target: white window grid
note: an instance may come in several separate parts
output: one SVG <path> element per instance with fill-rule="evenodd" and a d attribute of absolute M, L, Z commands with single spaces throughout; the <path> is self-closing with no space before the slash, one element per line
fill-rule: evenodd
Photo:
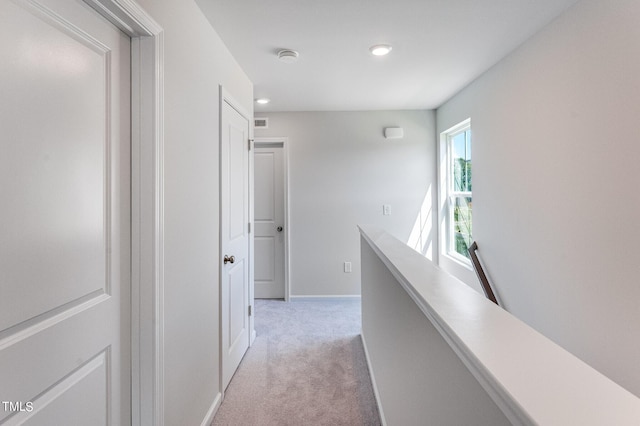
<path fill-rule="evenodd" d="M 462 133 L 469 131 L 471 127 L 469 119 L 450 129 L 446 133 L 446 181 L 447 194 L 446 199 L 447 206 L 446 225 L 446 249 L 445 253 L 456 260 L 465 264 L 471 264 L 470 260 L 466 257 L 458 253 L 455 249 L 455 239 L 456 233 L 454 229 L 454 213 L 455 201 L 460 198 L 472 198 L 472 191 L 459 191 L 455 190 L 454 181 L 454 160 L 452 140 L 457 136 Z"/>

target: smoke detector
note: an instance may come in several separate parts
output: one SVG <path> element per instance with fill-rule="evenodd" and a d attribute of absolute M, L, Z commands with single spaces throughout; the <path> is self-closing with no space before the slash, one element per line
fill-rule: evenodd
<path fill-rule="evenodd" d="M 278 52 L 278 56 L 279 60 L 285 63 L 293 63 L 297 61 L 299 55 L 297 51 L 289 50 L 284 49 L 286 50 L 281 50 Z"/>

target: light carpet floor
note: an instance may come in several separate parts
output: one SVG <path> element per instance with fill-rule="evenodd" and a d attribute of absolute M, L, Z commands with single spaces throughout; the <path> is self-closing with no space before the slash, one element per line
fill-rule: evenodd
<path fill-rule="evenodd" d="M 328 301 L 301 301 L 287 302 L 272 300 L 255 300 L 255 316 L 256 340 L 247 353 L 226 391 L 225 398 L 211 425 L 235 426 L 304 425 L 381 425 L 360 336 L 361 324 L 360 300 Z"/>

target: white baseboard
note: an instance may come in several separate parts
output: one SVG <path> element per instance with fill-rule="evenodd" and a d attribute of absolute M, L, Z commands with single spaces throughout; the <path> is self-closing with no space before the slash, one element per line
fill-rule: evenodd
<path fill-rule="evenodd" d="M 360 299 L 362 295 L 310 295 L 300 296 L 292 295 L 288 298 L 291 302 L 304 301 L 338 301 L 353 300 Z"/>
<path fill-rule="evenodd" d="M 380 418 L 382 426 L 386 426 L 387 425 L 383 410 L 381 401 L 376 382 L 369 355 L 364 335 L 361 330 L 360 338 L 361 337 L 368 369 L 371 380 L 375 398 L 377 405 Z"/>
<path fill-rule="evenodd" d="M 222 394 L 219 392 L 216 396 L 211 406 L 207 412 L 205 416 L 205 417 L 201 423 L 201 426 L 210 426 L 213 421 L 214 417 L 218 410 L 221 404 Z"/>

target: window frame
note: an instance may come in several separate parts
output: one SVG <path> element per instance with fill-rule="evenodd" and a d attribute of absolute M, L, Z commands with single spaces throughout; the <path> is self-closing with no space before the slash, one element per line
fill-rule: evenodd
<path fill-rule="evenodd" d="M 467 198 L 473 198 L 472 191 L 456 191 L 454 185 L 454 170 L 453 139 L 460 134 L 471 130 L 471 119 L 469 118 L 446 130 L 440 134 L 441 150 L 441 169 L 439 186 L 441 190 L 441 210 L 442 214 L 440 230 L 441 230 L 440 245 L 440 256 L 468 269 L 472 267 L 470 259 L 455 250 L 455 239 L 456 235 L 454 218 L 455 204 L 456 199 Z M 471 240 L 473 239 L 471 230 Z M 471 147 L 471 139 L 469 142 Z"/>

